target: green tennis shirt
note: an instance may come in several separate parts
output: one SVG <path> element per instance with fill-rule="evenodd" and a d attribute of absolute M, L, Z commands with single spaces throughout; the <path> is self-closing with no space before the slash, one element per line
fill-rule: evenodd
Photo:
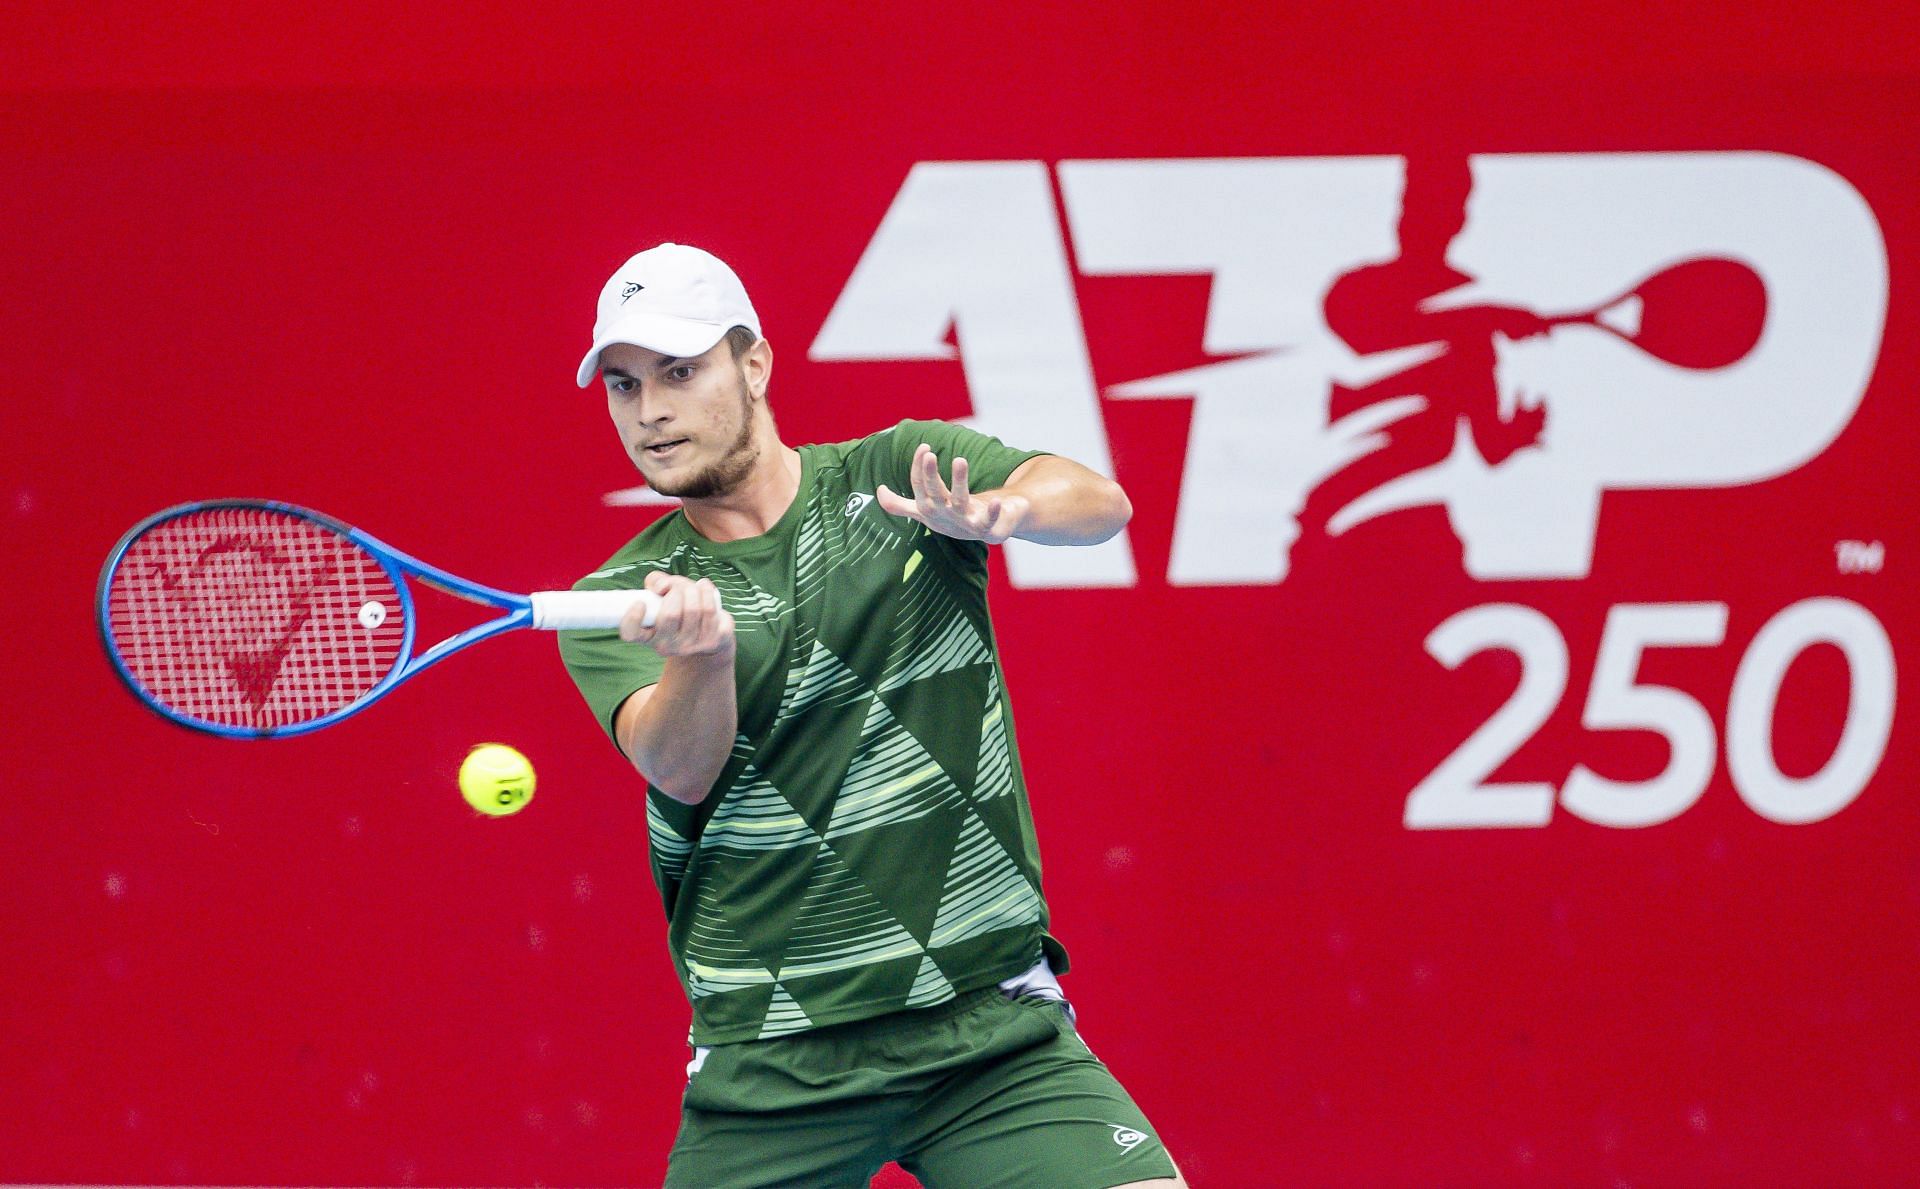
<path fill-rule="evenodd" d="M 1046 953 L 1056 970 L 1066 969 L 1066 954 L 1048 934 L 1037 846 L 987 606 L 987 549 L 885 513 L 874 500 L 877 485 L 909 493 L 911 460 L 920 443 L 932 445 L 947 477 L 954 457 L 966 457 L 974 490 L 999 488 L 1019 464 L 1035 456 L 968 429 L 939 422 L 909 421 L 858 441 L 801 447 L 797 498 L 769 533 L 720 543 L 701 537 L 678 510 L 654 523 L 574 589 L 638 589 L 652 570 L 712 580 L 736 623 L 738 732 L 727 764 L 704 802 L 690 807 L 650 787 L 647 796 L 651 865 L 669 920 L 669 948 L 693 1010 L 692 1043 L 717 1044 L 771 1037 L 945 1001 L 1023 972 Z M 610 630 L 561 633 L 560 654 L 608 736 L 622 701 L 661 677 L 662 658 Z"/>

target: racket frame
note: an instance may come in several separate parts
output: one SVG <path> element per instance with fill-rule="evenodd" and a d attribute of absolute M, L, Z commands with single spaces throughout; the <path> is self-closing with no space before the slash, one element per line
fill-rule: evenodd
<path fill-rule="evenodd" d="M 131 528 L 116 544 L 101 572 L 96 599 L 96 621 L 104 647 L 117 676 L 139 700 L 168 720 L 191 729 L 237 739 L 285 738 L 325 728 L 376 703 L 409 677 L 476 643 L 513 629 L 533 626 L 532 598 L 468 580 L 422 561 L 332 517 L 298 505 L 260 499 L 217 499 L 181 503 L 150 515 Z M 244 727 L 215 723 L 185 715 L 157 699 L 141 686 L 115 646 L 109 619 L 109 590 L 125 553 L 140 536 L 161 523 L 195 513 L 221 509 L 262 510 L 306 520 L 347 539 L 371 555 L 394 585 L 404 618 L 399 662 L 363 695 L 344 706 L 314 720 L 274 727 Z M 504 610 L 506 614 L 451 635 L 417 656 L 412 654 L 416 635 L 415 605 L 408 577 L 453 596 Z"/>

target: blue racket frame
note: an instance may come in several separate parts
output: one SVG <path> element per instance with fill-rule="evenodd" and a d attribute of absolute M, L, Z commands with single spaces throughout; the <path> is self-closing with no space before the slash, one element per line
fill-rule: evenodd
<path fill-rule="evenodd" d="M 420 560 L 330 516 L 290 503 L 253 499 L 220 499 L 177 504 L 147 517 L 127 532 L 114 547 L 101 573 L 96 596 L 96 621 L 106 653 L 120 681 L 141 701 L 165 719 L 190 729 L 236 739 L 284 738 L 309 733 L 334 724 L 380 701 L 402 682 L 451 655 L 497 634 L 532 625 L 531 598 L 467 580 Z M 405 619 L 399 662 L 371 689 L 355 701 L 318 719 L 281 727 L 249 728 L 213 723 L 181 713 L 156 699 L 138 683 L 115 645 L 109 623 L 108 593 L 112 578 L 133 541 L 157 525 L 188 514 L 218 509 L 265 510 L 304 519 L 340 535 L 369 552 L 393 582 Z M 507 614 L 452 635 L 417 656 L 412 655 L 416 630 L 415 604 L 408 582 L 409 576 L 448 594 L 505 610 Z"/>

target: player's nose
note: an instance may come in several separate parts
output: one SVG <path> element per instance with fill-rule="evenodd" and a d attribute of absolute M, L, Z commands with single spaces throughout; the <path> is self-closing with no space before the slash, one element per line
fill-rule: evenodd
<path fill-rule="evenodd" d="M 633 406 L 634 413 L 640 422 L 647 425 L 664 424 L 673 419 L 676 410 L 672 401 L 657 385 L 648 382 L 642 386 Z"/>

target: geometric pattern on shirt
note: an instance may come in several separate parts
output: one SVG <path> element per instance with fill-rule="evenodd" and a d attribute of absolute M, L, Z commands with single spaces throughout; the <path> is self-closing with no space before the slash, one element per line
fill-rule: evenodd
<path fill-rule="evenodd" d="M 941 904 L 928 940 L 929 948 L 949 946 L 992 931 L 1037 923 L 1041 918 L 1041 900 L 1023 873 L 978 815 L 968 810 L 947 871 Z"/>
<path fill-rule="evenodd" d="M 925 955 L 903 1006 L 910 1009 L 942 1003 L 954 997 L 956 993 L 931 956 Z"/>
<path fill-rule="evenodd" d="M 867 684 L 808 630 L 806 643 L 810 644 L 804 663 L 794 664 L 789 668 L 781 704 L 774 721 L 777 726 L 817 705 L 833 706 L 847 704 L 872 694 Z M 795 653 L 804 645 L 796 632 Z"/>
<path fill-rule="evenodd" d="M 650 852 L 665 879 L 676 884 L 684 878 L 693 844 L 675 831 L 656 807 L 652 798 L 645 799 Z"/>
<path fill-rule="evenodd" d="M 720 906 L 711 915 L 703 903 L 687 945 L 687 967 L 696 998 L 773 985 L 772 1000 L 759 1019 L 759 1039 L 799 1032 L 813 1026 L 807 1009 L 810 991 L 826 991 L 828 1010 L 832 1005 L 833 981 L 818 978 L 858 968 L 905 961 L 900 976 L 913 969 L 918 972 L 905 997 L 931 1003 L 952 997 L 952 986 L 929 958 L 925 944 L 901 924 L 832 845 L 818 844 L 791 920 L 779 931 L 778 954 L 751 954 Z"/>
<path fill-rule="evenodd" d="M 736 630 L 752 632 L 792 615 L 794 609 L 775 594 L 759 588 L 731 567 L 717 564 L 692 566 L 696 577 L 704 577 L 713 582 L 722 605 L 734 619 Z"/>
<path fill-rule="evenodd" d="M 763 1018 L 760 1036 L 769 1037 L 807 1029 L 805 979 L 875 964 L 919 958 L 903 1007 L 926 1006 L 951 999 L 954 990 L 928 950 L 958 944 L 998 930 L 1031 926 L 1041 920 L 1042 902 L 1006 849 L 971 808 L 967 808 L 946 865 L 940 906 L 929 930 L 921 937 L 891 914 L 832 844 L 818 844 L 796 912 L 781 934 L 779 954 L 755 954 L 725 915 L 725 908 L 701 896 L 686 946 L 689 983 L 695 998 L 775 984 L 773 1003 Z"/>
<path fill-rule="evenodd" d="M 804 985 L 792 981 L 916 956 L 920 960 L 903 1006 L 923 1006 L 951 999 L 953 989 L 927 951 L 957 944 L 998 930 L 1030 926 L 1041 920 L 1041 900 L 1011 856 L 974 810 L 967 808 L 946 865 L 938 911 L 926 935 L 917 936 L 892 915 L 832 845 L 818 843 L 795 915 L 781 934 L 779 954 L 755 954 L 718 904 L 701 895 L 686 946 L 690 988 L 695 998 L 775 984 L 774 1005 L 763 1019 L 762 1037 L 807 1029 Z"/>
<path fill-rule="evenodd" d="M 930 531 L 915 522 L 905 525 L 888 517 L 862 514 L 847 517 L 842 514 L 826 513 L 825 519 L 832 528 L 829 533 L 836 537 L 837 565 L 856 565 L 877 554 L 898 551 L 904 542 L 922 541 Z"/>
<path fill-rule="evenodd" d="M 925 956 L 926 949 L 887 909 L 831 845 L 822 845 L 819 850 L 798 911 L 782 942 L 777 974 L 783 982 L 901 958 Z"/>
<path fill-rule="evenodd" d="M 1011 794 L 1014 790 L 1012 756 L 1004 721 L 1004 709 L 997 674 L 989 671 L 975 779 L 972 795 L 976 801 L 984 801 Z"/>
<path fill-rule="evenodd" d="M 899 612 L 894 619 L 891 645 L 880 690 L 887 692 L 930 676 L 992 661 L 992 655 L 950 589 L 936 578 L 933 565 L 917 565 L 922 556 L 917 549 L 907 563 Z"/>
<path fill-rule="evenodd" d="M 820 514 L 821 510 L 817 503 L 803 510 L 803 518 L 794 544 L 794 599 L 796 606 L 803 607 L 824 589 L 832 561 L 827 538 L 828 531 Z"/>
<path fill-rule="evenodd" d="M 817 843 L 822 839 L 792 804 L 750 761 L 726 793 L 701 834 L 702 848 L 754 851 L 776 850 Z"/>
<path fill-rule="evenodd" d="M 691 997 L 696 998 L 770 984 L 776 976 L 753 950 L 716 901 L 717 882 L 709 881 L 702 884 L 686 946 L 687 981 Z"/>
<path fill-rule="evenodd" d="M 840 508 L 830 506 L 831 501 L 815 499 L 804 509 L 795 540 L 793 582 L 795 607 L 804 607 L 824 592 L 827 578 L 833 570 L 856 567 L 876 554 L 898 551 L 918 540 L 928 531 L 916 523 L 907 531 L 888 525 L 885 518 L 865 516 L 845 517 Z"/>
<path fill-rule="evenodd" d="M 917 540 L 928 531 L 918 523 L 909 525 L 881 516 L 845 515 L 846 505 L 823 499 L 815 501 L 806 511 L 795 545 L 795 580 L 796 602 L 803 604 L 820 591 L 820 583 L 808 581 L 824 567 L 855 567 L 877 554 L 899 550 L 904 544 Z M 863 513 L 871 500 L 859 505 Z"/>
<path fill-rule="evenodd" d="M 824 836 L 829 840 L 848 834 L 915 819 L 966 803 L 965 795 L 919 741 L 899 723 L 883 700 L 872 699 L 852 762 L 842 780 Z"/>
<path fill-rule="evenodd" d="M 775 982 L 773 996 L 765 1012 L 763 1025 L 756 1039 L 767 1039 L 804 1031 L 812 1027 L 812 1022 L 783 983 Z"/>

